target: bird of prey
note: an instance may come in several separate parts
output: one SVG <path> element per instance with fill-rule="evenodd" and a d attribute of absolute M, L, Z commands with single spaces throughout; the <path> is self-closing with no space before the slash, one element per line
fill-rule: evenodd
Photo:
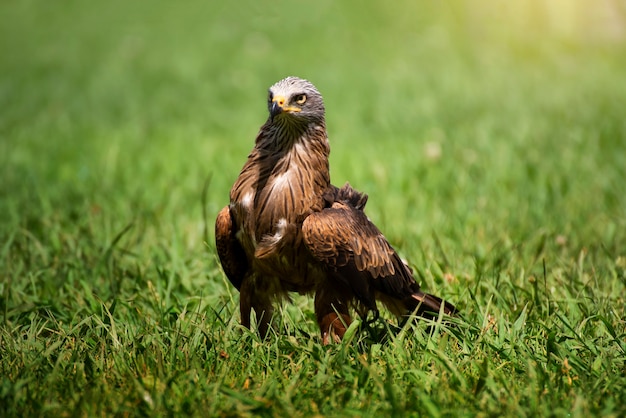
<path fill-rule="evenodd" d="M 250 329 L 252 309 L 256 315 L 257 328 L 263 338 L 267 334 L 276 302 L 289 299 L 288 293 L 314 294 L 314 308 L 323 344 L 340 341 L 351 321 L 350 312 L 353 308 L 364 318 L 370 310 L 378 317 L 377 299 L 398 317 L 414 314 L 426 317 L 436 317 L 439 313 L 454 314 L 456 310 L 453 305 L 435 296 L 422 292 L 410 269 L 363 211 L 368 196 L 355 190 L 348 184 L 340 188 L 331 185 L 329 171 L 329 144 L 325 123 L 325 109 L 321 95 L 311 82 L 297 77 L 287 77 L 270 86 L 268 100 L 269 117 L 256 137 L 255 145 L 230 192 L 230 204 L 219 212 L 215 226 L 216 248 L 223 268 L 229 280 L 240 292 L 241 324 Z"/>

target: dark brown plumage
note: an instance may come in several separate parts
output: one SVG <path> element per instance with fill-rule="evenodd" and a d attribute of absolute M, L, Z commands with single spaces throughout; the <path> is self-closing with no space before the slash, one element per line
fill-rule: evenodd
<path fill-rule="evenodd" d="M 328 156 L 330 151 L 325 124 L 325 111 L 321 95 L 309 81 L 290 76 L 274 84 L 269 90 L 268 107 L 270 115 L 257 136 L 255 145 L 230 193 L 230 204 L 221 210 L 216 221 L 216 248 L 226 276 L 240 292 L 241 323 L 249 329 L 252 309 L 256 314 L 258 329 L 262 336 L 266 335 L 272 316 L 274 303 L 288 297 L 288 292 L 315 293 L 315 311 L 324 344 L 341 339 L 350 321 L 350 308 L 355 308 L 363 316 L 370 310 L 378 313 L 376 301 L 380 301 L 398 316 L 412 314 L 434 317 L 441 311 L 453 315 L 455 307 L 435 296 L 423 293 L 413 277 L 411 271 L 364 212 L 367 196 L 352 189 L 348 183 L 340 189 L 330 184 Z"/>

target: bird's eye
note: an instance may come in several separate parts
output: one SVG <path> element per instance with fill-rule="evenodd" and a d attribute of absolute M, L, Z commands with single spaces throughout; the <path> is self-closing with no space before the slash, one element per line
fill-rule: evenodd
<path fill-rule="evenodd" d="M 293 97 L 295 98 L 293 99 L 298 105 L 302 105 L 306 102 L 307 98 L 308 97 L 304 94 L 300 94 Z"/>

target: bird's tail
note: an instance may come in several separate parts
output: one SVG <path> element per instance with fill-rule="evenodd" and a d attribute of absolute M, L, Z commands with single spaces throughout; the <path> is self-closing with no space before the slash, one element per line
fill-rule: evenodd
<path fill-rule="evenodd" d="M 404 305 L 409 313 L 413 313 L 426 318 L 436 318 L 442 310 L 444 314 L 453 315 L 457 313 L 456 307 L 450 303 L 436 296 L 419 291 L 414 293 L 410 296 L 403 300 Z"/>

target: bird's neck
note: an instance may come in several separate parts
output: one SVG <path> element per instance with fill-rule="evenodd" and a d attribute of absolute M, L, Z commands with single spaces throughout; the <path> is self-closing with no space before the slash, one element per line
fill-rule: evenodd
<path fill-rule="evenodd" d="M 324 119 L 318 122 L 302 123 L 273 120 L 269 119 L 263 126 L 256 140 L 255 148 L 262 152 L 266 152 L 272 154 L 285 154 L 293 150 L 296 145 L 300 144 L 315 147 L 319 144 L 327 150 L 324 152 L 326 159 L 329 153 L 328 140 Z"/>
<path fill-rule="evenodd" d="M 276 198 L 281 194 L 276 194 L 277 185 L 284 184 L 287 179 L 293 188 L 301 191 L 298 201 L 309 202 L 313 200 L 321 200 L 321 196 L 330 184 L 329 159 L 330 148 L 324 124 L 311 124 L 297 135 L 281 137 L 275 125 L 269 121 L 262 128 L 256 139 L 256 143 L 243 168 L 237 181 L 231 191 L 231 202 L 245 201 L 246 196 L 253 197 L 256 203 L 262 196 Z M 279 188 L 285 192 L 291 194 L 287 189 Z"/>
<path fill-rule="evenodd" d="M 282 128 L 275 125 L 264 126 L 259 134 L 252 156 L 263 169 L 259 171 L 270 177 L 275 177 L 285 172 L 299 172 L 304 175 L 301 181 L 313 182 L 317 187 L 313 187 L 317 194 L 323 183 L 325 188 L 330 183 L 329 166 L 329 158 L 330 148 L 325 126 L 321 124 L 309 124 L 304 130 L 276 131 Z M 260 184 L 264 184 L 263 179 Z M 265 177 L 262 173 L 261 178 Z"/>

